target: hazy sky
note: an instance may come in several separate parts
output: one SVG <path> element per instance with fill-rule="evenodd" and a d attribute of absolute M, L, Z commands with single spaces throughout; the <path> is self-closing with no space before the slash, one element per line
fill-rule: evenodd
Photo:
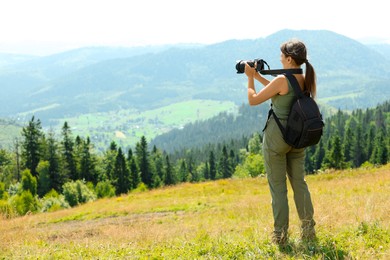
<path fill-rule="evenodd" d="M 8 0 L 0 2 L 0 52 L 28 53 L 41 55 L 86 46 L 131 46 L 182 43 L 214 43 L 232 39 L 250 39 L 265 37 L 282 29 L 330 30 L 354 39 L 373 38 L 390 43 L 390 31 L 387 27 L 390 23 L 387 1 L 381 0 L 362 1 L 336 0 L 319 1 L 307 0 L 266 0 L 161 0 Z"/>

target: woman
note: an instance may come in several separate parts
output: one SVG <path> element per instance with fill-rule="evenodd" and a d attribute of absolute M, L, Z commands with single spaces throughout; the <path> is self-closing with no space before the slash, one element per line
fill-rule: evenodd
<path fill-rule="evenodd" d="M 304 148 L 296 149 L 288 145 L 284 140 L 281 132 L 274 118 L 271 116 L 267 123 L 263 138 L 263 152 L 267 176 L 272 198 L 272 205 L 274 220 L 274 224 L 273 241 L 278 244 L 283 244 L 287 243 L 289 222 L 289 209 L 287 195 L 287 174 L 293 190 L 295 203 L 301 223 L 301 235 L 302 239 L 315 239 L 315 233 L 313 216 L 314 212 L 310 194 L 308 187 L 304 178 L 305 173 L 304 166 Z M 261 76 L 255 69 L 245 63 L 245 73 L 248 78 L 248 100 L 250 105 L 257 105 L 271 99 L 276 116 L 280 119 L 281 123 L 285 125 L 294 97 L 294 92 L 292 87 L 284 75 L 280 75 L 270 81 Z M 296 40 L 291 40 L 282 44 L 280 48 L 281 50 L 280 60 L 284 69 L 295 69 L 300 67 L 304 62 L 306 68 L 305 75 L 299 74 L 294 74 L 303 92 L 315 98 L 316 90 L 316 78 L 314 69 L 307 59 L 307 52 L 306 47 L 303 42 Z M 265 86 L 257 93 L 255 89 L 255 79 Z"/>

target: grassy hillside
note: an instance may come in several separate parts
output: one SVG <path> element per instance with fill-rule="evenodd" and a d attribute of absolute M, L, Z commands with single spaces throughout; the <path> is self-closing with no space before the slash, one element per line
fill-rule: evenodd
<path fill-rule="evenodd" d="M 302 243 L 299 239 L 299 224 L 295 207 L 291 204 L 291 236 L 287 248 L 279 248 L 270 242 L 270 236 L 272 229 L 272 219 L 270 197 L 266 178 L 246 179 L 233 179 L 195 184 L 184 184 L 167 188 L 131 194 L 117 198 L 100 200 L 74 208 L 51 213 L 37 214 L 9 220 L 0 220 L 0 258 L 16 259 L 59 259 L 91 258 L 108 259 L 284 259 L 390 259 L 390 164 L 379 168 L 328 172 L 313 176 L 308 176 L 307 180 L 312 193 L 317 224 L 318 242 Z M 294 200 L 289 188 L 290 203 Z"/>
<path fill-rule="evenodd" d="M 67 121 L 72 130 L 74 136 L 90 137 L 96 149 L 100 151 L 105 151 L 113 140 L 122 147 L 134 147 L 142 135 L 150 140 L 173 129 L 181 129 L 184 125 L 198 121 L 206 120 L 215 116 L 222 112 L 237 113 L 237 105 L 229 101 L 201 100 L 191 100 L 183 102 L 175 103 L 155 109 L 141 111 L 134 109 L 123 109 L 114 111 L 106 112 L 84 114 L 76 117 L 67 117 L 51 121 L 49 123 L 45 120 L 41 122 L 46 125 L 51 125 L 44 130 L 54 130 L 57 134 L 58 141 L 62 138 L 60 133 L 65 121 Z M 21 131 L 25 125 L 18 124 L 13 121 L 0 118 L 0 148 L 12 149 L 15 138 L 22 140 Z"/>
<path fill-rule="evenodd" d="M 0 148 L 4 148 L 10 150 L 14 148 L 14 143 L 15 139 L 20 138 L 22 127 L 16 123 L 12 121 L 4 119 L 0 119 Z"/>
<path fill-rule="evenodd" d="M 155 109 L 147 110 L 142 112 L 135 109 L 125 109 L 103 113 L 96 113 L 84 114 L 77 117 L 71 117 L 58 120 L 55 129 L 60 130 L 66 120 L 72 128 L 73 134 L 85 137 L 89 135 L 95 146 L 101 150 L 107 150 L 111 141 L 115 141 L 121 146 L 134 146 L 139 141 L 141 136 L 145 136 L 148 140 L 174 129 L 181 129 L 184 125 L 198 121 L 206 120 L 222 112 L 236 112 L 237 107 L 233 102 L 227 101 L 199 100 L 191 100 L 172 104 Z"/>

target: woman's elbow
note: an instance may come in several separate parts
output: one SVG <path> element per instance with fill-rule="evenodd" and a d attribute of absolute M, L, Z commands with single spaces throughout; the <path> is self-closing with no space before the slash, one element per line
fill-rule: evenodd
<path fill-rule="evenodd" d="M 259 104 L 260 103 L 256 102 L 256 100 L 251 97 L 249 97 L 248 100 L 249 105 L 251 106 L 255 106 Z"/>

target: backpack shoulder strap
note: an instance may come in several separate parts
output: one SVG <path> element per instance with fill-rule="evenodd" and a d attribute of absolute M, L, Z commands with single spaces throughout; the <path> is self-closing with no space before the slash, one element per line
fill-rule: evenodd
<path fill-rule="evenodd" d="M 274 111 L 273 110 L 272 105 L 273 107 L 272 102 L 270 108 L 270 109 L 268 113 L 268 116 L 266 124 L 263 130 L 263 132 L 264 132 L 268 124 L 268 120 L 270 119 L 271 115 L 273 116 L 277 124 L 283 135 L 283 137 L 285 133 L 285 129 L 284 127 L 281 123 L 279 119 L 276 115 Z"/>
<path fill-rule="evenodd" d="M 271 114 L 272 114 L 277 124 L 283 135 L 283 136 L 285 135 L 285 131 L 286 131 L 284 126 L 281 123 L 279 119 L 273 110 L 271 106 L 270 113 Z"/>
<path fill-rule="evenodd" d="M 295 95 L 297 98 L 301 98 L 304 95 L 299 86 L 299 84 L 297 80 L 293 74 L 289 73 L 284 73 L 284 74 L 292 86 L 294 90 Z M 277 124 L 283 135 L 285 135 L 285 128 L 281 123 L 279 119 L 276 115 L 272 108 L 272 103 L 268 115 L 268 120 L 272 114 Z M 263 130 L 264 131 L 267 126 L 268 125 L 266 125 Z"/>
<path fill-rule="evenodd" d="M 303 93 L 296 78 L 293 74 L 287 73 L 284 74 L 292 86 L 294 90 L 295 95 L 298 99 L 299 98 L 303 97 L 304 94 Z"/>

